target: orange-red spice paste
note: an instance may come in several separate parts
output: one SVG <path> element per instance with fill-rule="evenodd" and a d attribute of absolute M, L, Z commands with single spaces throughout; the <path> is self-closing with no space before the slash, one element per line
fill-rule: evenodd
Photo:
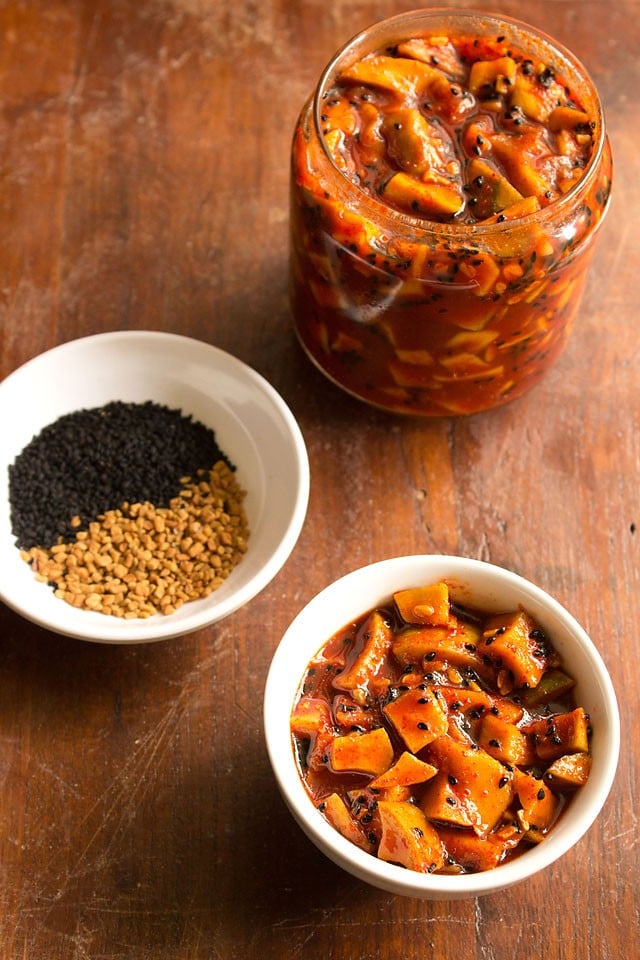
<path fill-rule="evenodd" d="M 564 204 L 559 220 L 544 215 L 550 206 L 561 204 L 588 168 L 599 130 L 567 79 L 501 37 L 411 37 L 365 57 L 341 72 L 320 103 L 320 131 L 334 169 L 302 118 L 293 147 L 292 264 L 293 305 L 298 334 L 313 359 L 334 380 L 363 399 L 398 411 L 438 414 L 475 412 L 512 398 L 534 383 L 562 349 L 585 279 L 586 259 L 577 255 L 603 214 L 610 187 L 610 157 L 580 202 Z M 367 200 L 405 218 L 380 226 Z M 469 226 L 462 234 L 446 226 Z M 503 223 L 491 233 L 482 228 Z M 336 182 L 336 168 L 345 182 Z"/>
<path fill-rule="evenodd" d="M 333 636 L 308 666 L 291 713 L 292 738 L 303 783 L 317 809 L 343 836 L 371 855 L 419 872 L 458 873 L 490 870 L 545 839 L 577 789 L 587 781 L 591 765 L 589 717 L 573 700 L 573 683 L 551 642 L 524 610 L 489 615 L 454 605 L 445 582 L 398 591 L 388 605 L 369 611 Z"/>

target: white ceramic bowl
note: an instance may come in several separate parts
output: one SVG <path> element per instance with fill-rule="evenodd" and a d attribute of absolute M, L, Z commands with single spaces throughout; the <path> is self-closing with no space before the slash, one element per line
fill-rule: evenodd
<path fill-rule="evenodd" d="M 606 668 L 592 641 L 578 623 L 558 602 L 533 584 L 505 569 L 479 561 L 457 557 L 430 555 L 401 557 L 376 563 L 357 570 L 328 586 L 302 609 L 284 635 L 274 655 L 266 683 L 264 706 L 264 722 L 268 754 L 282 795 L 300 827 L 322 852 L 342 868 L 372 885 L 397 894 L 430 899 L 455 899 L 491 893 L 527 879 L 559 858 L 583 836 L 596 817 L 609 793 L 617 766 L 620 732 L 616 697 Z M 590 715 L 594 732 L 592 742 L 593 764 L 588 782 L 580 789 L 547 838 L 517 858 L 486 872 L 462 875 L 423 874 L 379 860 L 343 838 L 314 807 L 301 782 L 291 745 L 290 711 L 307 664 L 333 634 L 370 609 L 390 599 L 393 591 L 447 579 L 454 598 L 477 609 L 495 612 L 523 608 L 530 613 L 555 646 L 576 681 L 576 699 Z"/>
<path fill-rule="evenodd" d="M 68 342 L 33 359 L 8 376 L 0 386 L 0 598 L 21 615 L 55 632 L 93 641 L 123 643 L 155 641 L 194 631 L 222 619 L 254 598 L 280 570 L 295 545 L 306 514 L 309 490 L 309 463 L 303 437 L 292 413 L 277 392 L 254 370 L 222 350 L 191 338 L 158 332 L 132 331 L 102 334 Z M 20 557 L 10 528 L 8 467 L 38 432 L 64 414 L 84 408 L 97 407 L 114 400 L 129 402 L 151 401 L 178 409 L 214 430 L 218 444 L 235 466 L 238 483 L 248 492 L 244 504 L 250 530 L 247 552 L 221 587 L 206 598 L 187 603 L 172 615 L 158 614 L 147 619 L 125 620 L 75 608 L 54 597 L 52 590 L 35 579 L 28 565 Z"/>

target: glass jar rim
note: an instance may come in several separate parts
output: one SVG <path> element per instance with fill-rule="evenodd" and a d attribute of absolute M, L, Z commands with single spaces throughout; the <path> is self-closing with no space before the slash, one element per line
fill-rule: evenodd
<path fill-rule="evenodd" d="M 561 217 L 563 212 L 571 209 L 577 198 L 587 190 L 598 169 L 607 140 L 603 107 L 597 90 L 589 73 L 578 57 L 560 42 L 533 25 L 513 17 L 471 8 L 432 7 L 407 11 L 375 22 L 357 33 L 336 51 L 321 73 L 312 101 L 312 112 L 315 131 L 323 152 L 344 188 L 357 191 L 363 205 L 378 222 L 386 221 L 393 230 L 403 227 L 430 235 L 437 234 L 451 239 L 471 236 L 481 237 L 526 227 L 533 222 Z M 568 191 L 541 209 L 514 219 L 488 223 L 431 221 L 399 211 L 380 201 L 351 180 L 335 162 L 323 135 L 321 118 L 323 101 L 341 69 L 381 47 L 393 37 L 393 43 L 416 34 L 407 33 L 408 25 L 440 24 L 440 31 L 454 21 L 462 27 L 468 23 L 467 34 L 477 32 L 479 23 L 493 27 L 492 32 L 485 31 L 481 36 L 493 36 L 498 28 L 516 42 L 518 35 L 533 42 L 564 67 L 563 79 L 569 70 L 578 83 L 582 103 L 586 94 L 596 132 L 594 146 L 583 174 Z M 527 49 L 521 44 L 518 51 L 526 53 Z M 456 31 L 461 36 L 463 28 Z"/>

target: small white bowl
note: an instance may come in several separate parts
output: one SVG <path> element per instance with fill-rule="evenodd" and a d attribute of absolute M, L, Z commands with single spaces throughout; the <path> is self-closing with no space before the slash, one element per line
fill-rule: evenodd
<path fill-rule="evenodd" d="M 273 657 L 265 689 L 264 724 L 268 754 L 279 788 L 295 820 L 317 847 L 343 869 L 374 886 L 395 894 L 427 899 L 455 899 L 491 893 L 525 880 L 563 856 L 584 834 L 598 815 L 610 791 L 617 766 L 620 736 L 619 714 L 613 686 L 599 653 L 583 629 L 561 605 L 542 590 L 516 574 L 485 562 L 457 557 L 426 555 L 400 557 L 375 563 L 348 574 L 319 593 L 300 612 L 285 633 Z M 290 712 L 308 662 L 334 633 L 376 606 L 389 601 L 396 590 L 447 579 L 454 599 L 488 613 L 525 608 L 553 643 L 576 682 L 576 698 L 592 718 L 592 773 L 544 841 L 516 858 L 486 872 L 461 875 L 424 874 L 379 860 L 343 838 L 316 810 L 302 784 L 291 745 Z"/>
<path fill-rule="evenodd" d="M 24 617 L 52 631 L 87 640 L 118 644 L 156 641 L 195 631 L 226 617 L 256 596 L 281 569 L 297 541 L 306 513 L 309 491 L 309 463 L 302 434 L 291 412 L 274 388 L 257 372 L 224 351 L 194 339 L 160 332 L 130 331 L 97 335 L 65 343 L 27 362 L 0 383 L 0 570 L 0 599 Z M 185 604 L 173 614 L 128 620 L 74 608 L 55 597 L 47 585 L 37 582 L 29 566 L 20 557 L 10 525 L 8 468 L 36 434 L 63 415 L 116 400 L 139 403 L 149 400 L 183 412 L 214 430 L 218 444 L 236 468 L 237 481 L 247 493 L 244 504 L 250 531 L 247 552 L 221 587 L 208 597 Z"/>

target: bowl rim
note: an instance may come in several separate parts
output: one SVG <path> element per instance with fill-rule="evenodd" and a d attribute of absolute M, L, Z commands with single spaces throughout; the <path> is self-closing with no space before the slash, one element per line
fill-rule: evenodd
<path fill-rule="evenodd" d="M 303 831 L 325 855 L 352 874 L 389 892 L 432 899 L 453 899 L 487 894 L 523 881 L 551 864 L 574 846 L 592 825 L 609 795 L 617 768 L 620 746 L 620 719 L 615 690 L 601 655 L 590 637 L 569 611 L 553 597 L 531 581 L 503 567 L 481 560 L 444 554 L 414 554 L 377 561 L 355 569 L 329 584 L 310 599 L 290 623 L 275 651 L 266 679 L 263 710 L 264 731 L 268 755 L 277 784 L 288 808 Z M 485 872 L 452 876 L 420 873 L 380 860 L 358 848 L 343 837 L 316 811 L 301 781 L 284 722 L 284 705 L 290 711 L 304 668 L 293 678 L 289 664 L 292 652 L 297 652 L 297 660 L 307 663 L 332 633 L 311 650 L 311 641 L 299 643 L 299 633 L 311 628 L 325 605 L 349 596 L 354 613 L 335 625 L 336 630 L 381 602 L 395 589 L 415 583 L 421 573 L 436 569 L 447 570 L 446 574 L 435 574 L 433 579 L 486 576 L 520 593 L 530 605 L 540 605 L 569 636 L 587 664 L 604 709 L 598 720 L 606 746 L 598 753 L 597 780 L 590 781 L 588 801 L 579 806 L 580 794 L 573 799 L 574 815 L 563 815 L 561 837 L 559 830 L 518 857 Z M 379 582 L 387 575 L 392 575 L 391 588 L 374 599 L 371 581 Z M 368 588 L 369 600 L 359 602 L 352 599 Z"/>
<path fill-rule="evenodd" d="M 291 489 L 277 530 L 269 532 L 273 542 L 266 560 L 245 579 L 238 577 L 239 589 L 232 587 L 234 570 L 219 591 L 186 604 L 173 615 L 127 620 L 87 611 L 74 611 L 60 600 L 60 616 L 52 617 L 36 605 L 13 594 L 10 579 L 4 576 L 0 582 L 0 600 L 26 619 L 50 631 L 83 640 L 115 644 L 146 643 L 181 636 L 212 625 L 245 605 L 268 585 L 288 559 L 299 537 L 307 513 L 310 484 L 309 459 L 302 431 L 290 409 L 278 392 L 260 373 L 238 358 L 213 344 L 183 335 L 154 330 L 116 330 L 66 341 L 29 359 L 0 382 L 0 407 L 11 402 L 33 379 L 61 364 L 78 362 L 104 348 L 111 352 L 122 349 L 132 364 L 153 356 L 160 370 L 181 358 L 203 376 L 210 369 L 212 377 L 224 375 L 227 394 L 215 398 L 213 386 L 203 399 L 245 428 L 236 410 L 243 404 L 272 428 L 281 454 L 286 453 Z M 266 485 L 277 466 L 274 452 L 269 450 L 269 464 L 262 471 L 262 483 Z M 20 450 L 0 451 L 0 467 L 9 466 Z M 80 396 L 76 408 L 101 404 L 114 397 L 85 403 Z M 187 389 L 188 379 L 176 372 L 174 383 Z M 9 525 L 7 534 L 16 552 L 16 561 L 21 563 Z M 175 405 L 161 396 L 147 398 L 162 404 Z M 43 417 L 40 429 L 57 418 L 54 414 L 48 419 Z M 153 380 L 156 368 L 151 359 L 148 375 Z M 239 477 L 245 489 L 252 478 Z M 259 503 L 260 520 L 265 512 L 265 503 Z M 255 445 L 256 438 L 246 429 L 247 438 Z M 215 422 L 210 426 L 218 433 Z M 9 545 L 3 548 L 10 555 Z M 229 395 L 235 388 L 237 396 Z"/>

